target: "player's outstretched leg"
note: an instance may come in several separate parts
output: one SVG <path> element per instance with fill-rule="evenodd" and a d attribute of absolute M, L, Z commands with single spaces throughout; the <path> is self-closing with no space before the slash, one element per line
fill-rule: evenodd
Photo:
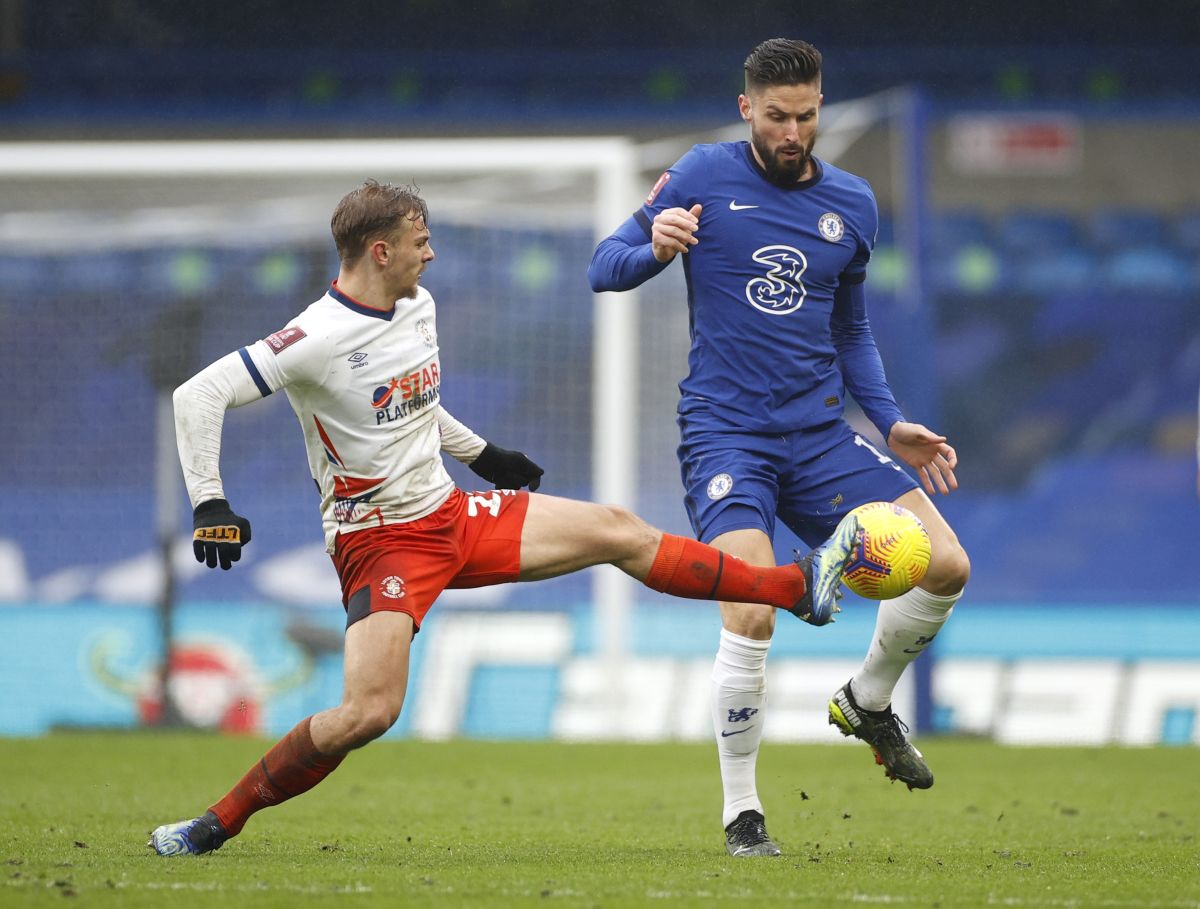
<path fill-rule="evenodd" d="M 160 826 L 153 831 L 147 845 L 159 855 L 166 856 L 189 854 L 203 854 L 220 848 L 228 837 L 224 828 L 212 812 L 206 812 L 203 816 L 175 823 Z"/>
<path fill-rule="evenodd" d="M 727 852 L 734 857 L 771 857 L 781 855 L 781 850 L 767 833 L 763 816 L 760 812 L 750 809 L 742 812 L 725 829 Z"/>
<path fill-rule="evenodd" d="M 851 513 L 844 517 L 828 540 L 803 557 L 797 554 L 796 563 L 804 573 L 806 580 L 806 593 L 789 611 L 809 624 L 820 626 L 834 621 L 833 615 L 841 611 L 837 602 L 844 594 L 841 584 L 842 577 L 862 533 L 862 529 L 857 516 Z"/>
<path fill-rule="evenodd" d="M 851 682 L 836 691 L 829 703 L 829 723 L 837 727 L 846 736 L 852 735 L 869 744 L 874 751 L 877 763 L 883 766 L 888 777 L 905 783 L 910 788 L 929 789 L 933 784 L 934 778 L 921 753 L 905 738 L 909 728 L 892 711 L 890 706 L 881 711 L 869 711 L 859 706 L 853 696 Z"/>

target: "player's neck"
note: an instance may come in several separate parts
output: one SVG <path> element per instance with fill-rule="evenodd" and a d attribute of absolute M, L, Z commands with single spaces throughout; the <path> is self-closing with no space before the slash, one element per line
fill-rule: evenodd
<path fill-rule="evenodd" d="M 357 274 L 341 270 L 335 283 L 338 290 L 362 306 L 388 313 L 394 309 L 396 301 L 379 282 L 372 281 Z"/>

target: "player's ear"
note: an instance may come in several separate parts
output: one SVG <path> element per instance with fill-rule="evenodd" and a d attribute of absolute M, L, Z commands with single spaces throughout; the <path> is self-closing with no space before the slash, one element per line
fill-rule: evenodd
<path fill-rule="evenodd" d="M 390 248 L 388 242 L 384 239 L 377 239 L 369 246 L 369 253 L 371 258 L 374 263 L 382 267 L 387 265 L 390 255 Z"/>
<path fill-rule="evenodd" d="M 751 118 L 751 102 L 749 97 L 745 94 L 740 94 L 738 98 L 738 103 L 740 115 L 743 120 L 749 122 Z"/>

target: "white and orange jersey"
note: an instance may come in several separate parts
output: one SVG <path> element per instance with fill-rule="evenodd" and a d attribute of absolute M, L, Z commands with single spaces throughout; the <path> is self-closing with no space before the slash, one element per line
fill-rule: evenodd
<path fill-rule="evenodd" d="M 277 332 L 216 362 L 176 392 L 177 434 L 192 503 L 223 495 L 217 470 L 220 424 L 216 425 L 216 440 L 203 424 L 202 399 L 210 396 L 225 407 L 236 406 L 283 389 L 302 427 L 312 475 L 320 488 L 324 535 L 331 552 L 336 533 L 414 520 L 435 511 L 450 495 L 454 485 L 440 458 L 441 448 L 469 463 L 484 447 L 485 442 L 440 408 L 441 377 L 433 298 L 423 287 L 387 312 L 364 306 L 332 285 L 330 291 Z"/>

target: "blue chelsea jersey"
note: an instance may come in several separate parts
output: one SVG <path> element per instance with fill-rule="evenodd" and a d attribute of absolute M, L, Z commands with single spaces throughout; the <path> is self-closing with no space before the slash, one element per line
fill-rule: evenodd
<path fill-rule="evenodd" d="M 831 331 L 837 288 L 863 282 L 877 230 L 879 212 L 867 181 L 814 158 L 815 176 L 785 189 L 769 182 L 753 157 L 749 143 L 745 141 L 696 146 L 668 170 L 635 217 L 648 235 L 653 217 L 667 208 L 703 205 L 695 245 L 682 257 L 687 283 L 692 343 L 687 377 L 681 382 L 680 416 L 700 428 L 733 426 L 751 431 L 784 432 L 827 423 L 843 415 L 845 390 Z"/>

